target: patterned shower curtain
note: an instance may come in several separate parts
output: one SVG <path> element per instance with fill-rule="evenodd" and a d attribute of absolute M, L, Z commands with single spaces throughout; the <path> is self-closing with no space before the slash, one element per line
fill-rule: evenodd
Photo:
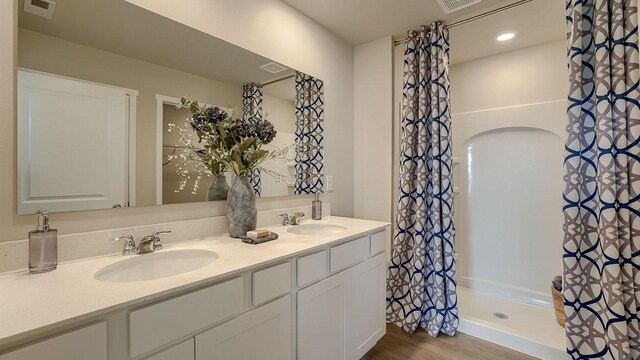
<path fill-rule="evenodd" d="M 257 83 L 251 83 L 243 85 L 242 90 L 243 118 L 246 119 L 263 119 L 262 108 L 263 96 L 262 89 L 262 85 Z M 251 175 L 251 185 L 255 192 L 256 196 L 261 197 L 261 172 L 259 169 L 255 169 Z"/>
<path fill-rule="evenodd" d="M 296 93 L 295 104 L 295 120 L 296 124 L 295 137 L 294 194 L 315 194 L 323 191 L 323 132 L 324 110 L 324 86 L 321 80 L 300 72 L 295 73 L 295 89 Z"/>
<path fill-rule="evenodd" d="M 640 301 L 640 177 L 640 106 L 637 8 L 636 0 L 567 0 L 568 54 L 570 82 L 565 166 L 564 215 L 564 296 L 566 321 L 567 353 L 574 359 L 640 359 L 640 327 L 638 321 Z"/>
<path fill-rule="evenodd" d="M 435 338 L 440 332 L 454 336 L 458 325 L 457 299 L 455 277 L 452 168 L 451 127 L 449 89 L 449 35 L 442 22 L 435 22 L 427 29 L 424 25 L 420 32 L 410 31 L 404 58 L 403 105 L 400 176 L 400 183 L 396 230 L 392 248 L 387 287 L 387 321 L 401 327 L 406 331 L 413 332 L 419 325 Z"/>

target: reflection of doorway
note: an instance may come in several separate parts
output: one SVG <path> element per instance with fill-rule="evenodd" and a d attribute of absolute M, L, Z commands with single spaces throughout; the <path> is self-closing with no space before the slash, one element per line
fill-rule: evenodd
<path fill-rule="evenodd" d="M 156 95 L 157 102 L 156 159 L 156 205 L 167 204 L 198 202 L 205 202 L 207 191 L 212 179 L 206 177 L 201 180 L 198 188 L 194 192 L 193 179 L 189 181 L 183 189 L 177 192 L 179 185 L 176 162 L 168 163 L 169 155 L 174 154 L 180 155 L 181 151 L 177 131 L 168 132 L 168 124 L 172 123 L 180 127 L 184 127 L 185 120 L 192 114 L 186 109 L 177 109 L 176 106 L 180 103 L 180 99 L 161 95 Z M 229 112 L 231 109 L 220 107 L 223 110 Z M 210 106 L 209 104 L 199 103 L 202 105 Z"/>
<path fill-rule="evenodd" d="M 29 214 L 41 209 L 56 211 L 70 211 L 135 206 L 135 120 L 137 91 L 93 82 L 21 68 L 18 72 L 18 108 L 17 127 L 18 214 Z"/>

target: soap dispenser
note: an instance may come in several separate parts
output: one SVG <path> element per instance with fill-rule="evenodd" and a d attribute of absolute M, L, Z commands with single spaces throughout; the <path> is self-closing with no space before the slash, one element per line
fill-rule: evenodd
<path fill-rule="evenodd" d="M 315 220 L 321 220 L 322 218 L 322 201 L 320 201 L 320 193 L 315 193 L 315 198 L 313 202 L 312 200 L 312 219 Z"/>
<path fill-rule="evenodd" d="M 50 229 L 49 222 L 49 212 L 45 210 L 38 210 L 38 225 L 34 231 L 29 232 L 29 269 L 30 273 L 41 273 L 51 271 L 56 269 L 58 260 L 57 241 L 57 229 Z"/>

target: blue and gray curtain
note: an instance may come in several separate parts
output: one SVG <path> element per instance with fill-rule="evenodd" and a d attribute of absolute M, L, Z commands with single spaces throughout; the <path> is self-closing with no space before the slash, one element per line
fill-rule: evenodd
<path fill-rule="evenodd" d="M 295 154 L 294 179 L 294 194 L 315 194 L 323 191 L 323 132 L 324 110 L 324 86 L 323 81 L 303 73 L 296 71 L 295 78 Z"/>
<path fill-rule="evenodd" d="M 262 85 L 257 83 L 249 83 L 242 86 L 242 101 L 243 107 L 242 111 L 244 119 L 263 119 L 262 108 L 263 98 Z M 256 196 L 261 197 L 261 172 L 259 169 L 255 169 L 251 175 L 250 182 L 255 192 Z"/>
<path fill-rule="evenodd" d="M 640 328 L 638 319 L 640 303 L 640 183 L 640 108 L 637 0 L 567 0 L 568 63 L 570 83 L 565 167 L 563 264 L 564 270 L 564 300 L 566 321 L 567 351 L 572 359 L 640 359 Z"/>
<path fill-rule="evenodd" d="M 449 88 L 449 35 L 442 22 L 435 22 L 428 28 L 423 26 L 420 32 L 410 30 L 404 58 L 404 65 L 400 176 L 400 182 L 396 229 L 391 252 L 391 264 L 388 271 L 387 294 L 387 321 L 413 333 L 419 325 L 435 338 L 440 332 L 454 336 L 459 322 L 457 306 L 454 253 L 454 239 L 451 128 Z"/>

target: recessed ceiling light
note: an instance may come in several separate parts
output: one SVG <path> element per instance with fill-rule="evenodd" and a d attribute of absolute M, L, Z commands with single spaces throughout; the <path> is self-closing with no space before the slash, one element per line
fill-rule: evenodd
<path fill-rule="evenodd" d="M 501 41 L 502 42 L 510 40 L 514 38 L 516 34 L 512 32 L 505 32 L 507 33 L 500 34 L 496 39 L 497 41 Z"/>

